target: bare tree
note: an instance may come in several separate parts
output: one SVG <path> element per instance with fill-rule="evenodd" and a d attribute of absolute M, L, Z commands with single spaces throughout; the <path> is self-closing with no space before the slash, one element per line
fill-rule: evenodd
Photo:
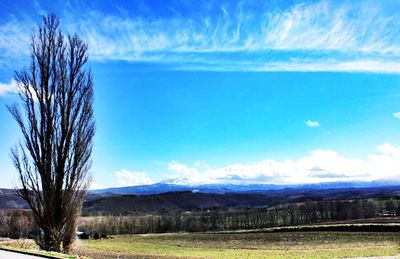
<path fill-rule="evenodd" d="M 16 104 L 7 107 L 18 123 L 23 135 L 23 140 L 18 147 L 12 149 L 11 156 L 18 172 L 21 185 L 16 191 L 30 205 L 36 225 L 40 227 L 42 234 L 37 241 L 44 250 L 68 252 L 75 237 L 76 221 L 81 209 L 84 196 L 90 182 L 91 153 L 95 131 L 95 125 L 93 113 L 93 85 L 91 72 L 85 69 L 85 64 L 88 59 L 87 52 L 88 46 L 75 35 L 65 37 L 59 29 L 59 19 L 54 15 L 48 15 L 31 37 L 31 46 L 30 67 L 14 74 L 18 84 L 22 109 Z"/>

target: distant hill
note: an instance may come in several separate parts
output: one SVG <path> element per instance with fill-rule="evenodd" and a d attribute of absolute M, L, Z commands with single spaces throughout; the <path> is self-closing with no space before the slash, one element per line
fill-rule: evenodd
<path fill-rule="evenodd" d="M 317 188 L 316 185 L 293 188 L 284 188 L 272 190 L 254 189 L 246 191 L 249 186 L 235 186 L 236 192 L 226 186 L 215 189 L 195 188 L 183 191 L 171 191 L 162 193 L 141 195 L 133 194 L 120 194 L 109 191 L 103 192 L 90 192 L 85 201 L 83 211 L 84 214 L 115 214 L 142 213 L 172 211 L 200 210 L 215 207 L 228 208 L 249 207 L 269 207 L 283 204 L 310 201 L 333 200 L 351 200 L 377 198 L 375 199 L 396 198 L 400 198 L 400 186 L 389 186 L 367 187 L 358 188 L 354 187 L 340 188 Z M 0 189 L 0 209 L 11 208 L 28 208 L 27 204 L 19 197 L 16 195 L 14 190 L 4 189 Z M 177 186 L 168 186 L 171 188 Z"/>
<path fill-rule="evenodd" d="M 377 199 L 396 198 L 400 198 L 400 186 L 383 186 L 385 187 L 361 188 L 344 188 L 322 189 L 286 189 L 257 192 L 215 193 L 204 193 L 195 191 L 173 192 L 169 192 L 160 194 L 144 195 L 120 195 L 112 194 L 98 198 L 85 202 L 84 207 L 84 213 L 90 214 L 103 213 L 107 214 L 112 213 L 119 213 L 152 212 L 175 211 L 205 209 L 213 207 L 231 208 L 246 207 L 270 207 L 284 204 L 310 201 L 333 200 L 346 200 L 369 199 L 373 198 Z"/>
<path fill-rule="evenodd" d="M 11 189 L 0 189 L 0 209 L 8 208 L 23 209 L 27 209 L 29 208 L 28 205 L 23 199 L 16 195 L 15 190 Z"/>
<path fill-rule="evenodd" d="M 247 193 L 262 192 L 274 190 L 309 190 L 332 189 L 355 188 L 372 188 L 390 186 L 396 185 L 400 186 L 400 182 L 398 183 L 381 181 L 363 182 L 333 182 L 313 184 L 287 185 L 261 184 L 206 184 L 196 185 L 190 184 L 188 180 L 178 178 L 180 179 L 170 179 L 151 185 L 146 185 L 122 187 L 110 188 L 106 189 L 92 190 L 91 193 L 98 194 L 132 194 L 141 195 L 156 194 L 168 192 L 186 191 L 190 191 L 208 193 L 238 193 L 243 192 Z"/>
<path fill-rule="evenodd" d="M 118 212 L 122 213 L 137 212 L 152 212 L 175 211 L 190 210 L 205 209 L 215 207 L 231 208 L 236 207 L 253 207 L 268 206 L 271 201 L 263 194 L 241 193 L 230 193 L 222 194 L 204 193 L 185 191 L 187 192 L 169 192 L 160 194 L 146 195 L 113 195 L 91 200 L 85 202 L 83 211 L 87 214 L 98 213 L 106 213 L 106 214 Z"/>

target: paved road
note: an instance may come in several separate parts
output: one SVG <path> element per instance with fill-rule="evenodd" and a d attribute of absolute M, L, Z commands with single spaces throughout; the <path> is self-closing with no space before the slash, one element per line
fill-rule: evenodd
<path fill-rule="evenodd" d="M 28 255 L 23 254 L 19 253 L 12 252 L 1 250 L 0 251 L 0 259 L 43 259 L 43 257 Z"/>

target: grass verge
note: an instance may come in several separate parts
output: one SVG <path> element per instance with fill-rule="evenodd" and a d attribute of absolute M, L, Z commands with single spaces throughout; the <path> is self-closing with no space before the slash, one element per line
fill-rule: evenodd
<path fill-rule="evenodd" d="M 0 240 L 0 249 L 1 249 L 13 252 L 18 252 L 26 254 L 42 256 L 49 258 L 64 259 L 87 259 L 87 257 L 77 256 L 73 256 L 60 253 L 43 251 L 37 249 L 35 244 L 33 240 L 23 239 L 14 240 L 10 239 L 6 239 L 4 240 Z"/>

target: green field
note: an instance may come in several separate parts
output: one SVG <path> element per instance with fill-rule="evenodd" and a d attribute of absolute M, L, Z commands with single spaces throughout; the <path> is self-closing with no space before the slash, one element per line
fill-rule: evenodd
<path fill-rule="evenodd" d="M 276 233 L 267 232 L 249 233 L 187 233 L 165 234 L 133 235 L 116 236 L 110 239 L 100 240 L 91 240 L 79 241 L 75 253 L 95 258 L 139 258 L 158 257 L 175 258 L 179 257 L 188 258 L 335 258 L 369 256 L 384 256 L 400 254 L 400 233 L 342 232 L 298 232 Z"/>

